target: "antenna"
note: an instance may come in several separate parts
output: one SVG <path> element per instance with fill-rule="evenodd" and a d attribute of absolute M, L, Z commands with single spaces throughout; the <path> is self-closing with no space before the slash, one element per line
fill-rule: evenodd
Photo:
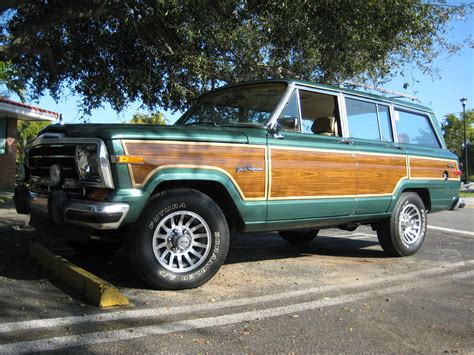
<path fill-rule="evenodd" d="M 346 86 L 360 87 L 364 88 L 381 92 L 386 94 L 393 95 L 391 98 L 407 98 L 413 101 L 421 101 L 415 96 L 414 96 L 399 92 L 385 89 L 371 85 L 362 83 L 347 81 L 342 84 Z"/>

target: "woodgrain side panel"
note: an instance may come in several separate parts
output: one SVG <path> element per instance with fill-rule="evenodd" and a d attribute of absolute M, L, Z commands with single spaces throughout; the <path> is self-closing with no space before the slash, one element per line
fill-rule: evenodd
<path fill-rule="evenodd" d="M 359 168 L 357 195 L 371 195 L 392 194 L 400 180 L 407 177 L 406 157 L 404 156 L 396 157 L 398 156 L 370 155 L 364 155 L 362 152 L 357 155 L 358 170 Z"/>
<path fill-rule="evenodd" d="M 456 176 L 454 172 L 458 170 L 458 166 L 455 160 L 450 161 L 446 160 L 439 160 L 426 158 L 414 157 L 409 157 L 410 165 L 410 178 L 417 179 L 443 179 L 443 174 L 446 170 L 448 172 L 450 180 L 459 180 L 460 176 Z"/>
<path fill-rule="evenodd" d="M 238 145 L 184 143 L 180 142 L 174 143 L 170 142 L 122 141 L 128 154 L 145 157 L 145 165 L 130 165 L 135 184 L 139 186 L 145 183 L 155 169 L 167 166 L 173 167 L 186 166 L 213 168 L 222 170 L 236 182 L 243 198 L 250 199 L 264 199 L 266 187 L 265 147 Z M 261 171 L 236 171 L 236 166 L 243 167 L 252 167 Z"/>
<path fill-rule="evenodd" d="M 303 198 L 329 196 L 327 197 L 354 196 L 356 193 L 357 174 L 355 160 L 352 154 L 339 154 L 334 152 L 312 151 L 277 149 L 271 149 L 270 153 L 271 159 L 271 180 L 270 197 L 275 199 L 282 198 L 300 197 Z"/>

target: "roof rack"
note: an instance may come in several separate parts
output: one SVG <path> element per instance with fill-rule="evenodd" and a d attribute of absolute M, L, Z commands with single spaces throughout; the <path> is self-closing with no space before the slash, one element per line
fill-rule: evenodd
<path fill-rule="evenodd" d="M 413 101 L 421 101 L 415 96 L 414 96 L 399 92 L 385 89 L 371 85 L 362 83 L 347 81 L 343 83 L 343 85 L 348 86 L 357 87 L 361 87 L 367 89 L 378 91 L 386 94 L 393 95 L 391 98 L 407 98 Z"/>

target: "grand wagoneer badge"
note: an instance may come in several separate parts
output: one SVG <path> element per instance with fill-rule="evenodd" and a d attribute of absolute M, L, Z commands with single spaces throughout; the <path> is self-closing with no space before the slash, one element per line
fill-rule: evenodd
<path fill-rule="evenodd" d="M 236 171 L 237 173 L 244 172 L 256 172 L 263 171 L 263 168 L 258 168 L 250 166 L 244 166 L 242 167 L 238 166 L 236 167 Z"/>

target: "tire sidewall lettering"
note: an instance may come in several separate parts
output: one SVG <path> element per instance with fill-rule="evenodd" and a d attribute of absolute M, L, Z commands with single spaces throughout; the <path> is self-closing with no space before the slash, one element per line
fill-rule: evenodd
<path fill-rule="evenodd" d="M 181 275 L 181 280 L 184 281 L 193 280 L 197 277 L 204 275 L 210 268 L 214 263 L 217 258 L 218 253 L 219 253 L 221 241 L 220 240 L 220 232 L 217 231 L 213 233 L 214 237 L 213 243 L 214 243 L 213 253 L 211 255 L 204 266 L 202 266 L 199 270 L 186 274 Z"/>
<path fill-rule="evenodd" d="M 179 203 L 174 203 L 167 206 L 160 210 L 151 220 L 148 226 L 149 230 L 154 230 L 157 223 L 166 215 L 173 211 L 180 209 L 187 208 L 187 206 L 185 202 L 181 202 Z"/>

